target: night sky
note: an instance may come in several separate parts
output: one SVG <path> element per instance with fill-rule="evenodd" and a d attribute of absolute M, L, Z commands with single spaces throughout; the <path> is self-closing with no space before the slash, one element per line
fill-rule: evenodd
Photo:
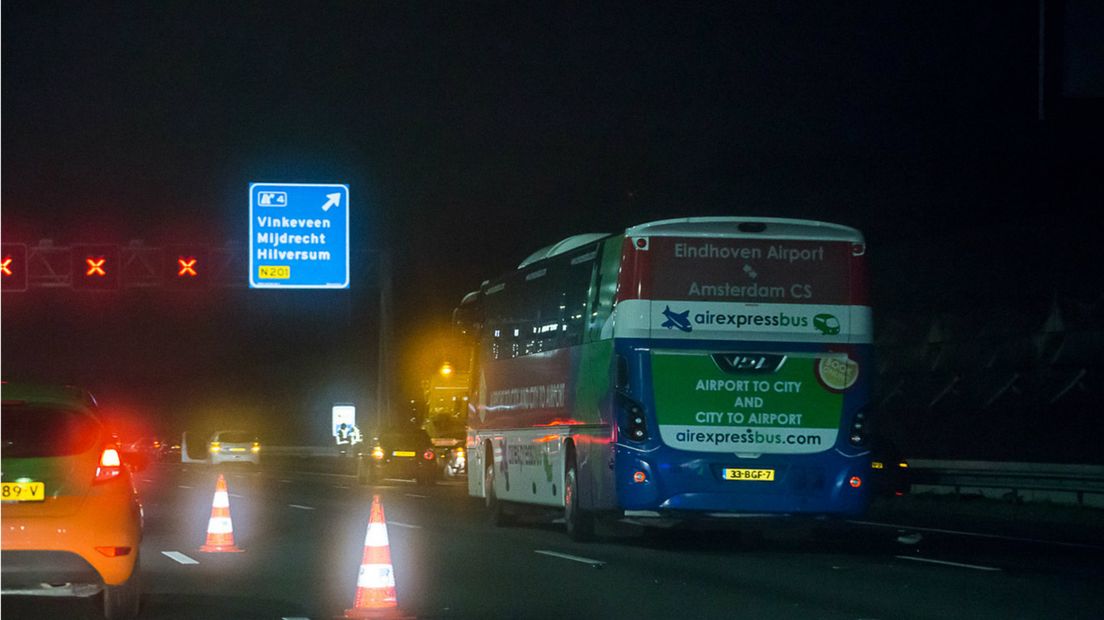
<path fill-rule="evenodd" d="M 1039 120 L 1037 3 L 720 3 L 694 7 L 596 3 L 565 5 L 397 2 L 299 3 L 94 3 L 3 2 L 3 241 L 194 243 L 246 242 L 250 181 L 341 182 L 351 185 L 354 258 L 352 291 L 299 293 L 231 290 L 176 296 L 156 291 L 93 295 L 36 290 L 3 298 L 3 375 L 85 382 L 174 429 L 222 406 L 253 417 L 291 416 L 299 426 L 337 399 L 370 402 L 375 386 L 375 253 L 390 252 L 396 275 L 396 338 L 405 393 L 449 351 L 437 336 L 460 297 L 542 246 L 580 232 L 609 232 L 654 219 L 695 215 L 757 215 L 821 219 L 855 226 L 868 234 L 877 312 L 959 311 L 987 303 L 1033 303 L 1058 293 L 1092 301 L 1100 296 L 1101 148 L 1104 84 L 1092 70 L 1101 48 L 1078 44 L 1095 22 L 1069 18 L 1086 3 L 1052 3 L 1044 120 Z"/>

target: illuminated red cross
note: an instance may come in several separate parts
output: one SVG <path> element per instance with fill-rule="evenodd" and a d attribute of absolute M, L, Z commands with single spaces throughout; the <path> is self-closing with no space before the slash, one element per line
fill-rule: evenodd
<path fill-rule="evenodd" d="M 13 275 L 10 266 L 12 262 L 12 257 L 4 257 L 0 265 L 0 272 L 2 272 L 3 276 L 9 276 Z"/>
<path fill-rule="evenodd" d="M 194 277 L 198 275 L 194 268 L 197 261 L 196 257 L 187 259 L 183 258 L 178 258 L 178 263 L 180 268 L 178 272 L 178 276 L 185 276 Z"/>
<path fill-rule="evenodd" d="M 106 259 L 102 257 L 98 259 L 88 257 L 90 258 L 86 258 L 86 262 L 89 267 L 86 272 L 87 276 L 98 276 L 102 277 L 107 275 L 103 267 L 106 261 Z"/>

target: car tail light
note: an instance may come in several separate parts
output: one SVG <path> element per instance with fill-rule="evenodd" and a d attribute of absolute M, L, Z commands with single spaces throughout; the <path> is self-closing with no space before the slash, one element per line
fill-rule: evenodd
<path fill-rule="evenodd" d="M 94 479 L 94 483 L 102 483 L 113 479 L 119 476 L 122 472 L 122 465 L 120 455 L 117 449 L 113 447 L 103 449 L 96 471 Z"/>
<path fill-rule="evenodd" d="M 862 484 L 862 479 L 858 476 L 852 476 L 849 481 L 850 487 L 858 489 Z"/>
<path fill-rule="evenodd" d="M 221 443 L 216 441 L 210 443 L 209 451 L 213 453 L 220 452 L 221 448 Z"/>
<path fill-rule="evenodd" d="M 381 460 L 385 457 L 382 447 L 377 446 L 373 448 L 371 455 L 373 459 L 377 460 Z"/>
<path fill-rule="evenodd" d="M 115 557 L 127 555 L 131 552 L 131 547 L 101 546 L 96 546 L 95 549 L 104 556 L 111 557 Z"/>
<path fill-rule="evenodd" d="M 426 449 L 423 453 L 423 458 L 428 461 L 429 460 L 433 460 L 436 456 L 433 450 L 429 449 Z"/>
<path fill-rule="evenodd" d="M 259 442 L 253 442 L 251 449 L 252 453 L 259 453 L 259 452 L 261 448 Z"/>

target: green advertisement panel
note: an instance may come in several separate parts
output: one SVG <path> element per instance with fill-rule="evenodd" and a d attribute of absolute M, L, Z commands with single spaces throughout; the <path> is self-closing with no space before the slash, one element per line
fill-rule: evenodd
<path fill-rule="evenodd" d="M 652 365 L 657 419 L 662 440 L 670 447 L 694 451 L 752 454 L 775 453 L 813 453 L 832 449 L 838 433 L 843 401 L 842 390 L 854 384 L 858 370 L 853 361 L 838 357 L 778 356 L 777 365 L 746 372 L 723 370 L 711 354 L 702 353 L 652 351 Z M 842 366 L 844 374 L 832 373 Z"/>

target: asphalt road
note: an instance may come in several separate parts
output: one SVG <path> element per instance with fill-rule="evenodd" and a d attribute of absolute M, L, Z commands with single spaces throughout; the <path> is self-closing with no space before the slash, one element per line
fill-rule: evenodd
<path fill-rule="evenodd" d="M 508 529 L 491 527 L 462 482 L 450 481 L 428 489 L 401 480 L 360 488 L 351 476 L 242 469 L 226 470 L 235 538 L 243 553 L 210 554 L 197 551 L 204 542 L 218 472 L 208 467 L 159 464 L 137 475 L 145 506 L 146 532 L 141 550 L 144 596 L 142 618 L 336 618 L 352 605 L 373 494 L 382 497 L 401 610 L 410 618 L 822 618 L 826 619 L 967 618 L 1103 618 L 1104 545 L 1060 545 L 852 523 L 813 533 L 796 525 L 749 526 L 713 532 L 670 532 L 642 535 L 633 527 L 606 528 L 597 543 L 573 544 L 554 521 L 536 516 Z M 100 618 L 95 599 L 77 600 L 3 597 L 3 618 Z"/>

